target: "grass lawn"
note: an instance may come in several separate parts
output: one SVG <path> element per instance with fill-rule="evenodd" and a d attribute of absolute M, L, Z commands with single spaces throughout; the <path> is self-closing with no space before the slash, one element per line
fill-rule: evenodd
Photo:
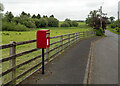
<path fill-rule="evenodd" d="M 36 31 L 40 29 L 50 29 L 50 35 L 51 37 L 54 36 L 62 35 L 71 33 L 80 32 L 91 30 L 90 26 L 89 28 L 85 23 L 79 23 L 79 26 L 77 27 L 70 27 L 64 28 L 58 27 L 54 27 L 50 28 L 52 27 L 42 28 L 34 29 L 30 31 L 23 32 L 9 31 L 2 31 L 2 44 L 8 44 L 11 42 L 9 41 L 13 41 L 17 42 L 31 40 L 36 39 Z M 16 58 L 16 63 L 17 65 L 37 56 L 41 54 L 41 50 L 40 50 L 33 52 L 29 54 L 21 56 Z M 17 69 L 16 75 L 22 74 L 21 73 L 37 64 L 41 61 L 41 58 L 37 59 L 36 60 L 31 62 L 28 64 L 21 67 Z M 32 43 L 28 44 L 22 45 L 16 47 L 16 53 L 18 53 L 22 52 L 36 48 L 36 43 Z M 9 55 L 9 49 L 3 49 L 2 52 L 2 58 L 8 57 Z M 7 61 L 8 62 L 4 62 L 2 66 L 2 70 L 4 71 L 8 69 L 9 69 L 9 62 Z M 5 82 L 9 80 L 9 76 L 8 74 L 4 76 L 4 78 L 3 82 Z M 51 43 L 56 41 L 61 39 L 59 38 L 55 39 L 50 40 Z M 56 44 L 52 46 L 49 48 L 51 49 L 55 47 L 60 45 L 61 44 Z M 60 49 L 56 49 L 56 50 L 52 52 L 52 54 L 59 50 Z M 21 81 L 25 76 L 20 79 Z"/>

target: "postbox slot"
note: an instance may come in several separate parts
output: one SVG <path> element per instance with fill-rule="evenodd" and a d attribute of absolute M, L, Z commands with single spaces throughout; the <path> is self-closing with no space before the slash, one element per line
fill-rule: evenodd
<path fill-rule="evenodd" d="M 50 33 L 47 33 L 46 36 L 46 38 L 50 36 Z"/>

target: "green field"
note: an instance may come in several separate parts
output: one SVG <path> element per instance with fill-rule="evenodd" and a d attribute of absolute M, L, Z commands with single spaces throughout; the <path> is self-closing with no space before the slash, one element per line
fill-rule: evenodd
<path fill-rule="evenodd" d="M 89 28 L 85 23 L 79 23 L 79 26 L 77 27 L 69 27 L 65 28 L 57 27 L 49 28 L 51 27 L 46 28 L 42 28 L 34 29 L 30 31 L 21 32 L 11 31 L 3 31 L 2 34 L 2 44 L 9 44 L 11 40 L 12 41 L 18 42 L 23 41 L 32 40 L 36 39 L 36 34 L 37 30 L 42 29 L 50 29 L 50 35 L 51 37 L 54 36 L 62 35 L 71 33 L 80 32 L 91 30 L 90 26 Z M 41 50 L 40 50 L 33 52 L 29 54 L 21 56 L 16 58 L 16 65 L 17 65 L 37 56 L 41 54 Z M 16 48 L 16 53 L 19 53 L 29 50 L 36 48 L 36 42 L 32 43 L 18 46 Z M 38 59 L 35 59 L 37 60 L 31 62 L 28 64 L 21 67 L 17 69 L 17 71 L 16 75 L 22 74 L 21 73 L 37 64 L 41 61 L 41 58 Z M 2 52 L 2 58 L 8 57 L 9 55 L 9 49 L 3 49 Z M 8 62 L 4 62 L 2 66 L 3 69 L 2 70 L 4 71 L 8 69 L 9 69 L 9 62 L 7 61 Z M 8 74 L 4 76 L 4 80 L 3 81 L 4 83 L 9 80 L 9 76 Z M 51 43 L 59 40 L 60 42 L 60 38 L 58 38 L 50 40 Z M 56 44 L 50 47 L 50 49 L 54 48 L 55 47 L 61 45 L 59 44 L 60 43 Z M 56 51 L 52 51 L 50 55 L 51 55 L 59 50 L 59 49 L 54 50 Z M 23 79 L 25 76 L 20 79 L 18 81 Z"/>
<path fill-rule="evenodd" d="M 11 42 L 9 41 L 13 41 L 17 42 L 31 40 L 36 39 L 36 31 L 40 29 L 50 29 L 50 36 L 64 35 L 65 34 L 79 32 L 83 31 L 90 30 L 90 27 L 86 26 L 86 24 L 84 23 L 79 23 L 79 26 L 77 27 L 65 27 L 67 28 L 63 27 L 50 27 L 44 28 L 34 29 L 30 31 L 21 32 L 11 31 L 2 31 L 2 44 L 8 44 Z"/>

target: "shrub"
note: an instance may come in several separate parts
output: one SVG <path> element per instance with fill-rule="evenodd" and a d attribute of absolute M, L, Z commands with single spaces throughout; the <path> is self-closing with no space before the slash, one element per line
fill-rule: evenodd
<path fill-rule="evenodd" d="M 103 36 L 104 35 L 104 31 L 101 27 L 100 29 L 96 29 L 96 35 L 99 36 Z"/>
<path fill-rule="evenodd" d="M 47 27 L 48 26 L 48 22 L 47 19 L 43 18 L 41 18 L 40 21 L 40 27 Z"/>
<path fill-rule="evenodd" d="M 16 17 L 11 20 L 14 22 L 16 22 L 16 24 L 21 23 L 21 24 L 26 26 L 28 28 L 36 28 L 36 27 L 35 23 L 33 19 L 28 17 L 24 15 L 21 17 Z"/>
<path fill-rule="evenodd" d="M 59 26 L 59 22 L 56 18 L 52 17 L 51 17 L 49 18 L 48 19 L 48 26 L 53 27 L 58 27 Z"/>
<path fill-rule="evenodd" d="M 35 18 L 33 19 L 37 28 L 40 28 L 41 23 L 39 19 Z"/>
<path fill-rule="evenodd" d="M 17 24 L 14 22 L 9 23 L 11 22 L 3 22 L 2 25 L 2 30 L 5 31 L 28 31 L 29 29 L 25 26 L 20 24 L 20 23 Z"/>
<path fill-rule="evenodd" d="M 118 22 L 119 21 L 114 21 L 114 22 L 110 24 L 111 28 L 119 27 Z"/>
<path fill-rule="evenodd" d="M 72 26 L 72 21 L 69 19 L 65 19 L 65 23 L 66 21 L 70 26 L 71 28 Z"/>
<path fill-rule="evenodd" d="M 73 27 L 77 27 L 78 25 L 79 24 L 75 21 L 72 21 L 72 25 Z"/>
<path fill-rule="evenodd" d="M 70 24 L 67 22 L 65 22 L 61 24 L 61 27 L 70 27 Z"/>
<path fill-rule="evenodd" d="M 118 32 L 120 32 L 120 28 L 118 27 L 117 27 L 114 29 Z"/>

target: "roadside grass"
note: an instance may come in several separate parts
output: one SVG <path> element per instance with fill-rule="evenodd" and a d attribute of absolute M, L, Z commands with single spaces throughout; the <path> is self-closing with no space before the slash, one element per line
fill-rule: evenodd
<path fill-rule="evenodd" d="M 114 33 L 120 35 L 120 32 L 118 32 L 114 29 L 108 26 L 107 25 L 107 30 L 109 30 L 109 31 Z"/>
<path fill-rule="evenodd" d="M 12 41 L 18 42 L 23 41 L 32 40 L 36 39 L 36 34 L 37 30 L 42 29 L 50 29 L 50 37 L 55 36 L 67 34 L 71 33 L 80 32 L 91 30 L 91 28 L 86 25 L 84 24 L 86 23 L 79 23 L 79 26 L 77 27 L 65 27 L 67 28 L 61 27 L 52 27 L 42 28 L 34 29 L 30 31 L 23 32 L 9 31 L 2 31 L 2 44 L 9 44 L 11 40 Z M 40 50 L 24 55 L 16 58 L 16 65 L 17 65 L 33 58 L 36 56 L 40 55 L 41 53 L 41 48 Z M 36 59 L 37 60 L 31 62 L 28 64 L 24 65 L 21 67 L 17 69 L 16 75 L 18 75 L 25 71 L 26 70 L 41 62 L 41 58 L 40 58 Z M 36 42 L 28 44 L 26 44 L 17 46 L 16 49 L 16 53 L 18 53 L 22 52 L 36 48 Z M 0 50 L 2 53 L 2 58 L 8 57 L 9 55 L 9 49 L 2 49 L 4 50 Z M 5 70 L 9 69 L 9 61 L 2 63 L 2 71 L 7 71 Z M 3 83 L 7 83 L 5 82 L 9 81 L 9 74 L 8 74 L 4 76 L 3 79 Z M 56 41 L 60 41 L 60 38 L 58 38 L 50 40 L 51 43 Z M 60 43 L 53 45 L 49 48 L 51 49 L 60 45 Z M 60 48 L 57 49 L 50 54 L 50 56 L 56 52 L 60 50 Z M 19 81 L 20 79 L 20 81 L 26 76 L 29 74 L 31 73 L 29 73 L 25 75 L 25 76 L 18 80 Z M 35 70 L 34 68 L 33 72 Z"/>

